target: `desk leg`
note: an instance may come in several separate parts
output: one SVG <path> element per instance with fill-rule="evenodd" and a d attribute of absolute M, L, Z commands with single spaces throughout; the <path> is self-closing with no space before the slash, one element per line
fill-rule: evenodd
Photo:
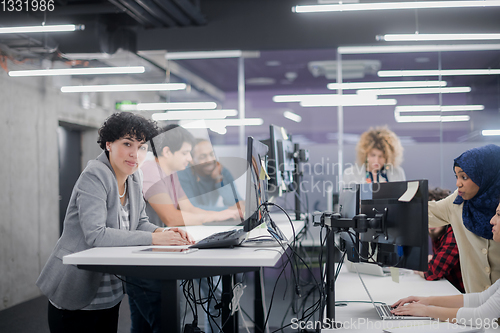
<path fill-rule="evenodd" d="M 254 326 L 255 333 L 270 332 L 268 327 L 264 329 L 264 325 L 267 314 L 265 300 L 265 296 L 264 279 L 263 275 L 264 273 L 262 268 L 258 269 L 260 270 L 254 272 L 254 310 L 255 328 Z"/>
<path fill-rule="evenodd" d="M 234 280 L 232 275 L 223 275 L 222 278 L 223 287 L 222 294 L 222 319 L 221 317 L 222 331 L 228 333 L 238 332 L 238 320 L 237 313 L 233 316 L 231 316 L 230 304 L 233 297 Z"/>
<path fill-rule="evenodd" d="M 179 293 L 178 280 L 164 280 L 162 284 L 161 297 L 161 312 L 162 316 L 161 329 L 162 332 L 182 332 L 180 323 L 180 315 L 179 304 L 180 300 Z"/>

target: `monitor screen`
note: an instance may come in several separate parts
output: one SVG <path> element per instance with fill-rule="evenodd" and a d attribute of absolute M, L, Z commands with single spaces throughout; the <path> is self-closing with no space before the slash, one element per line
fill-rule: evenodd
<path fill-rule="evenodd" d="M 359 233 L 360 245 L 353 245 L 359 247 L 360 261 L 374 262 L 386 266 L 391 266 L 423 271 L 428 271 L 428 184 L 427 180 L 409 181 L 368 184 L 362 184 L 357 188 L 359 200 L 359 213 L 364 214 L 370 219 L 367 232 Z M 362 259 L 372 257 L 371 260 Z M 345 212 L 350 216 L 350 212 Z M 378 220 L 374 219 L 378 216 Z"/>
<path fill-rule="evenodd" d="M 294 156 L 294 146 L 291 137 L 284 127 L 270 125 L 270 139 L 263 142 L 269 146 L 268 168 L 269 174 L 269 195 L 274 197 L 279 196 L 294 189 L 294 167 L 295 169 L 293 154 Z"/>
<path fill-rule="evenodd" d="M 264 144 L 257 140 L 254 140 L 253 137 L 248 137 L 247 148 L 247 160 L 248 166 L 247 171 L 246 190 L 245 213 L 244 231 L 250 231 L 263 222 L 261 211 L 259 208 L 261 204 L 267 202 L 267 182 L 268 178 L 267 171 L 267 159 L 268 147 Z"/>

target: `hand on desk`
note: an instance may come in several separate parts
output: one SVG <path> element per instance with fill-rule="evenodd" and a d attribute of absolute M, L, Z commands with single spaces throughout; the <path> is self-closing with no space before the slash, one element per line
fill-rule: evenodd
<path fill-rule="evenodd" d="M 170 246 L 175 245 L 190 245 L 195 243 L 194 239 L 185 230 L 177 228 L 170 228 L 165 230 L 165 228 L 159 228 L 155 230 L 152 236 L 153 238 L 152 245 L 168 245 Z"/>

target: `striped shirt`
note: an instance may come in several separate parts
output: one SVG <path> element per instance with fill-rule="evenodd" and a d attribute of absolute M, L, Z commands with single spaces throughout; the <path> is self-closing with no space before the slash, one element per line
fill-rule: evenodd
<path fill-rule="evenodd" d="M 122 281 L 117 277 L 115 275 L 104 273 L 101 280 L 96 296 L 89 305 L 81 310 L 99 310 L 112 308 L 122 300 L 124 296 Z M 127 193 L 125 205 L 120 205 L 120 229 L 130 230 L 130 220 L 129 218 L 130 206 Z"/>

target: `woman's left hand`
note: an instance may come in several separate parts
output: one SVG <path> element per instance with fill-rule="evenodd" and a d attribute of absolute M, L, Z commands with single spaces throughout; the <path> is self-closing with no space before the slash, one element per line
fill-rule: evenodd
<path fill-rule="evenodd" d="M 391 312 L 396 315 L 408 316 L 427 317 L 428 315 L 428 306 L 425 305 L 419 302 L 412 302 L 414 303 L 409 303 L 405 305 L 401 305 L 393 309 Z"/>
<path fill-rule="evenodd" d="M 170 228 L 169 230 L 176 232 L 178 232 L 182 238 L 189 242 L 190 244 L 194 244 L 195 242 L 193 237 L 188 233 L 184 230 L 183 229 L 174 227 L 175 228 Z"/>
<path fill-rule="evenodd" d="M 191 245 L 195 243 L 192 237 L 183 230 L 178 228 L 162 229 L 158 228 L 152 235 L 152 245 L 163 245 L 167 246 L 180 245 Z"/>

